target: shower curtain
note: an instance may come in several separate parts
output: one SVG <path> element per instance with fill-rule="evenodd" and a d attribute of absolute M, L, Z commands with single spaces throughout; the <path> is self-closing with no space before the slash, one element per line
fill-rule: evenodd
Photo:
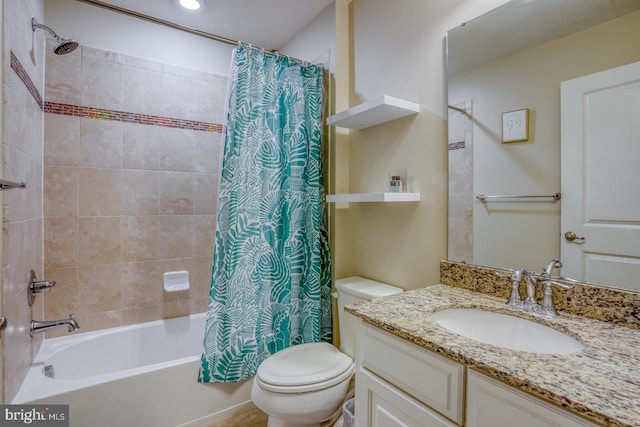
<path fill-rule="evenodd" d="M 229 86 L 227 122 L 220 183 L 213 269 L 199 382 L 236 382 L 254 375 L 260 363 L 271 354 L 295 344 L 331 340 L 330 260 L 327 234 L 322 162 L 321 120 L 323 89 L 323 69 L 315 65 L 308 65 L 246 45 L 235 48 Z"/>

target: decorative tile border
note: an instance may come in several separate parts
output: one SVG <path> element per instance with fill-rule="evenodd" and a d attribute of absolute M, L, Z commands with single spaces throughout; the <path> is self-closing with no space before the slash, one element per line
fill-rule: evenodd
<path fill-rule="evenodd" d="M 461 142 L 449 143 L 448 146 L 448 150 L 451 151 L 465 148 L 465 141 L 459 141 Z"/>
<path fill-rule="evenodd" d="M 31 94 L 38 105 L 42 108 L 43 104 L 43 100 L 37 88 L 24 68 L 18 59 L 12 51 L 10 51 L 10 66 L 26 87 Z"/>
<path fill-rule="evenodd" d="M 171 118 L 137 113 L 133 113 L 82 106 L 44 101 L 44 112 L 48 113 L 78 117 L 87 118 L 116 121 L 174 128 L 186 129 L 200 131 L 215 133 L 222 133 L 223 129 L 223 125 L 219 124 L 188 120 Z"/>
<path fill-rule="evenodd" d="M 191 130 L 215 133 L 223 133 L 223 124 L 211 123 L 157 116 L 145 114 L 119 111 L 45 101 L 44 102 L 37 88 L 24 68 L 13 52 L 10 50 L 10 66 L 24 84 L 42 110 L 47 113 L 94 119 L 118 121 L 122 122 Z"/>

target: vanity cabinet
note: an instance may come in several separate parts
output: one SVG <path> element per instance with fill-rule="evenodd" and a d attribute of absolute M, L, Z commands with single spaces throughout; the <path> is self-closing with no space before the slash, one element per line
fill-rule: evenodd
<path fill-rule="evenodd" d="M 596 427 L 597 425 L 541 400 L 470 369 L 467 376 L 467 404 L 466 413 L 467 425 L 479 427 L 514 426 L 523 427 L 555 427 L 559 426 L 566 427 Z"/>
<path fill-rule="evenodd" d="M 426 350 L 362 322 L 359 329 L 358 368 L 356 375 L 356 427 L 385 427 L 398 426 L 449 427 L 462 425 L 464 408 L 464 366 Z"/>
<path fill-rule="evenodd" d="M 358 340 L 356 382 L 355 427 L 393 427 L 397 426 L 434 427 L 470 426 L 477 427 L 542 427 L 546 426 L 579 427 L 593 427 L 597 425 L 537 398 L 486 376 L 440 355 L 422 348 L 361 321 Z"/>

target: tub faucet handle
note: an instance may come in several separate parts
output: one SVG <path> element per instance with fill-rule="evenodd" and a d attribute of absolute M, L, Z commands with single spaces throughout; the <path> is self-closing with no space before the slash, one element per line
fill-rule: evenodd
<path fill-rule="evenodd" d="M 37 280 L 37 278 L 34 269 L 31 269 L 28 276 L 27 283 L 27 299 L 29 306 L 33 305 L 36 297 L 36 294 L 48 291 L 55 286 L 56 282 L 52 281 Z"/>

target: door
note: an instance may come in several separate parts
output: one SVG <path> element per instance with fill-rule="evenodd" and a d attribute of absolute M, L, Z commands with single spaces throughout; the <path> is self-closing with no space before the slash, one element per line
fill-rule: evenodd
<path fill-rule="evenodd" d="M 563 275 L 589 281 L 640 289 L 640 62 L 638 62 L 563 82 L 561 86 L 561 187 L 562 191 L 561 210 L 561 256 Z"/>

